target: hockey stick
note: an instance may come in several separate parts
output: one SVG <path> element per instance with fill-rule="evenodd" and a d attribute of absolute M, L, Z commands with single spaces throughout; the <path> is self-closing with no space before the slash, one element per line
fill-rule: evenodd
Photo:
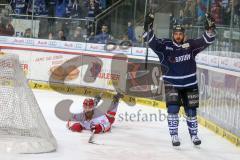
<path fill-rule="evenodd" d="M 149 47 L 149 34 L 147 34 L 146 50 L 145 61 L 145 70 L 147 70 L 148 59 Z M 144 13 L 145 11 L 144 16 L 144 21 L 145 23 L 147 12 L 148 0 L 145 0 L 145 9 Z M 149 27 L 148 25 L 147 29 L 148 27 L 147 31 L 148 33 Z"/>
<path fill-rule="evenodd" d="M 145 62 L 145 70 L 147 70 L 148 62 L 149 46 L 149 35 L 148 33 L 147 38 L 146 49 Z M 149 26 L 148 27 L 149 29 Z"/>
<path fill-rule="evenodd" d="M 93 130 L 89 138 L 88 143 L 98 145 L 103 145 L 105 144 L 100 144 L 95 142 L 94 140 L 95 130 Z"/>
<path fill-rule="evenodd" d="M 93 145 L 94 141 L 95 130 L 93 130 L 89 138 L 88 143 L 92 143 Z"/>

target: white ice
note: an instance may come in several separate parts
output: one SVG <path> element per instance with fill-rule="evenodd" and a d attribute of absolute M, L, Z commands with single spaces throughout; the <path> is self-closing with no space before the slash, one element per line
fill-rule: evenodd
<path fill-rule="evenodd" d="M 73 95 L 65 95 L 54 92 L 50 92 L 35 90 L 34 93 L 42 111 L 58 143 L 58 147 L 57 152 L 41 154 L 22 154 L 18 155 L 4 154 L 0 154 L 0 160 L 63 160 L 67 159 L 88 160 L 105 160 L 109 159 L 114 160 L 125 160 L 129 159 L 134 160 L 158 160 L 162 159 L 173 160 L 204 160 L 208 159 L 217 160 L 240 160 L 240 148 L 238 148 L 224 139 L 201 126 L 199 128 L 199 134 L 203 144 L 198 148 L 194 147 L 191 142 L 188 133 L 185 120 L 181 119 L 179 133 L 181 140 L 181 147 L 177 148 L 172 148 L 166 120 L 162 121 L 157 120 L 150 122 L 144 122 L 142 118 L 144 118 L 144 113 L 150 120 L 150 114 L 159 115 L 159 109 L 138 105 L 132 107 L 128 106 L 125 102 L 121 102 L 119 107 L 117 119 L 110 133 L 96 135 L 94 139 L 100 145 L 90 144 L 87 142 L 91 132 L 86 131 L 79 133 L 73 133 L 66 129 L 66 123 L 55 116 L 54 110 L 57 103 L 64 99 L 71 99 L 74 101 L 71 110 L 81 110 L 81 104 L 84 97 Z M 129 116 L 127 120 L 123 115 L 132 113 L 136 115 L 140 111 L 139 122 L 137 117 L 133 117 L 131 122 Z M 165 113 L 165 111 L 161 109 L 161 113 Z"/>

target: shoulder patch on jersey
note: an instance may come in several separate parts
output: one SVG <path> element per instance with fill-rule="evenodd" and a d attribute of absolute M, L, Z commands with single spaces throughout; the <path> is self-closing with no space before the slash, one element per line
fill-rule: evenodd
<path fill-rule="evenodd" d="M 190 44 L 188 43 L 184 43 L 182 46 L 182 48 L 189 48 L 190 46 Z"/>

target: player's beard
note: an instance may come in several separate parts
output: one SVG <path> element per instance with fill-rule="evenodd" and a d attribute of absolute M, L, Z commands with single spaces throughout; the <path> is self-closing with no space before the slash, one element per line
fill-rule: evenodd
<path fill-rule="evenodd" d="M 182 38 L 176 38 L 176 40 L 173 36 L 173 41 L 178 44 L 183 44 L 184 42 L 184 37 Z"/>

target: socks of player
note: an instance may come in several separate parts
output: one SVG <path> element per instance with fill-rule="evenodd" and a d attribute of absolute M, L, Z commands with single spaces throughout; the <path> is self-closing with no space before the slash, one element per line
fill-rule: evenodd
<path fill-rule="evenodd" d="M 192 142 L 196 145 L 200 145 L 201 144 L 201 140 L 199 139 L 197 135 L 198 131 L 198 125 L 197 118 L 196 116 L 194 117 L 187 117 L 187 122 L 189 133 L 191 137 Z"/>
<path fill-rule="evenodd" d="M 169 113 L 167 118 L 168 120 L 168 124 L 169 130 L 172 140 L 172 145 L 175 146 L 179 146 L 180 144 L 180 142 L 178 136 L 178 129 L 179 119 L 178 114 L 171 114 Z"/>

